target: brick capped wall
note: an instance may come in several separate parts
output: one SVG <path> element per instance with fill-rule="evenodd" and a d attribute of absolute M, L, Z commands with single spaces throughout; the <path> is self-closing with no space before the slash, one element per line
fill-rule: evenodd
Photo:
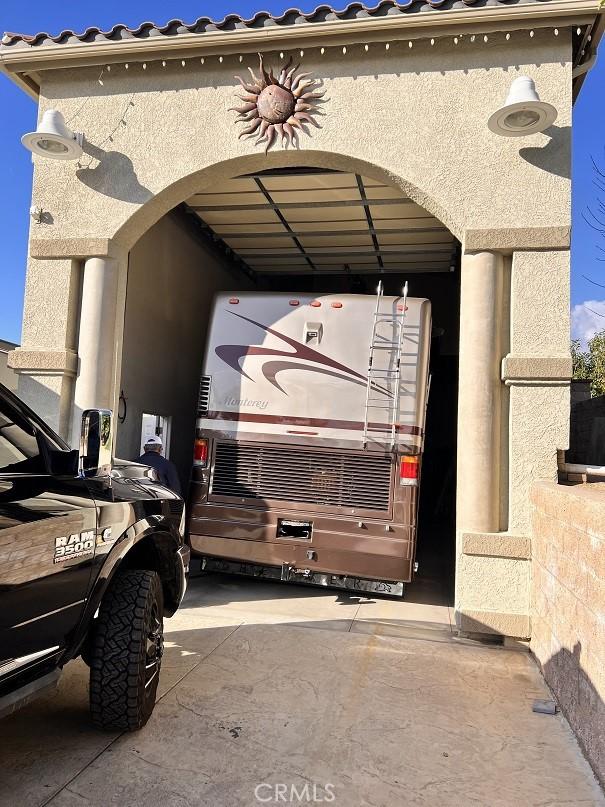
<path fill-rule="evenodd" d="M 605 784 L 605 483 L 565 486 L 550 482 L 538 482 L 532 489 L 532 631 L 531 648 L 549 684 L 602 784 Z"/>

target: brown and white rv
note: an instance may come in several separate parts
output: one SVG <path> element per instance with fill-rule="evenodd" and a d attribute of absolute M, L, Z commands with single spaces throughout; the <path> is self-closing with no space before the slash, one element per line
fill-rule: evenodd
<path fill-rule="evenodd" d="M 427 399 L 431 319 L 429 300 L 382 296 L 381 284 L 377 296 L 263 293 L 219 294 L 214 305 L 201 384 L 192 480 L 189 528 L 192 551 L 202 557 L 203 568 L 399 595 L 414 575 L 420 470 Z"/>

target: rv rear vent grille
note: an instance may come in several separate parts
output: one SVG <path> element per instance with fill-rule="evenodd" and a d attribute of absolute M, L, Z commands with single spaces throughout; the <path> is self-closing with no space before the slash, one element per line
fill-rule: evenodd
<path fill-rule="evenodd" d="M 202 376 L 200 383 L 198 403 L 198 413 L 203 414 L 207 413 L 209 408 L 209 404 L 211 381 L 211 376 Z"/>
<path fill-rule="evenodd" d="M 389 511 L 392 462 L 390 456 L 309 450 L 299 448 L 219 442 L 216 451 L 211 493 L 215 495 L 251 499 L 265 499 L 334 507 L 382 511 Z"/>

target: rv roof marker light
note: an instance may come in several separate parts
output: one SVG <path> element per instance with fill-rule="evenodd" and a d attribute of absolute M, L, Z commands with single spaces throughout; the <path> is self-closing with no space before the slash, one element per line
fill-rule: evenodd
<path fill-rule="evenodd" d="M 36 155 L 58 160 L 78 160 L 84 152 L 82 146 L 84 138 L 83 133 L 76 133 L 67 127 L 62 113 L 54 109 L 49 109 L 44 114 L 35 132 L 24 134 L 21 139 L 22 145 Z"/>
<path fill-rule="evenodd" d="M 556 121 L 558 113 L 555 107 L 550 104 L 541 101 L 536 89 L 534 80 L 527 76 L 520 76 L 513 81 L 504 106 L 499 109 L 489 118 L 488 125 L 490 131 L 501 136 L 514 137 L 521 137 L 541 132 L 548 128 Z"/>
<path fill-rule="evenodd" d="M 339 309 L 343 307 L 343 304 L 340 302 L 336 301 L 331 303 L 331 307 L 337 309 Z"/>
<path fill-rule="evenodd" d="M 240 301 L 239 298 L 233 297 L 231 298 L 230 298 L 228 302 L 233 305 L 239 304 Z"/>
<path fill-rule="evenodd" d="M 310 303 L 311 307 L 321 307 L 321 302 L 317 300 L 315 300 Z"/>
<path fill-rule="evenodd" d="M 289 301 L 289 305 L 294 307 L 299 305 L 300 304 L 299 300 L 293 299 Z"/>

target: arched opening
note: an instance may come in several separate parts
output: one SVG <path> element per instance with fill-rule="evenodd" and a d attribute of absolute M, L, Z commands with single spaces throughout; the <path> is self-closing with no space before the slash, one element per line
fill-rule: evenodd
<path fill-rule="evenodd" d="M 397 297 L 407 281 L 411 298 L 428 298 L 432 306 L 431 377 L 425 435 L 417 550 L 418 576 L 406 595 L 424 603 L 450 601 L 453 590 L 460 242 L 443 223 L 417 201 L 422 195 L 378 169 L 342 157 L 325 155 L 313 161 L 308 155 L 290 153 L 272 168 L 256 157 L 237 161 L 235 166 L 206 170 L 177 184 L 185 196 L 147 230 L 130 249 L 121 370 L 122 411 L 118 437 L 118 454 L 131 460 L 138 457 L 147 432 L 161 430 L 170 459 L 176 462 L 184 489 L 189 484 L 200 387 L 213 299 L 218 292 L 302 295 L 375 295 L 378 282 L 382 281 L 385 296 Z M 131 238 L 143 221 L 157 219 L 157 213 L 143 212 L 121 232 Z M 173 202 L 177 197 L 174 187 L 168 192 Z"/>

